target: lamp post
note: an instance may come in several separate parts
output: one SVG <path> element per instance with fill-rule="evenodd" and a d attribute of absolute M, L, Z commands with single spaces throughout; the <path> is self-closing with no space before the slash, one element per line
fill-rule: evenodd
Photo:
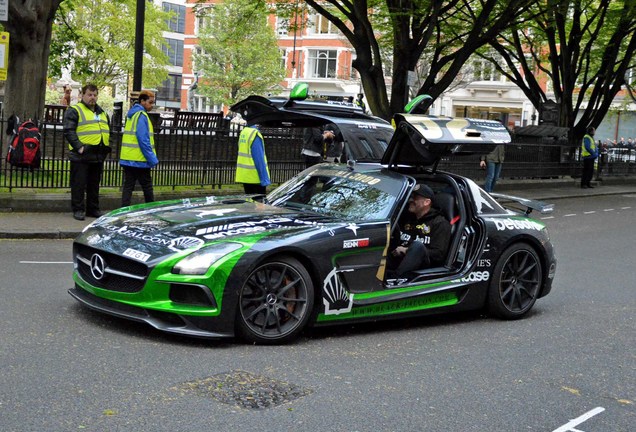
<path fill-rule="evenodd" d="M 135 47 L 133 78 L 133 91 L 140 91 L 142 83 L 143 58 L 144 44 L 145 5 L 146 0 L 137 0 L 136 15 Z"/>

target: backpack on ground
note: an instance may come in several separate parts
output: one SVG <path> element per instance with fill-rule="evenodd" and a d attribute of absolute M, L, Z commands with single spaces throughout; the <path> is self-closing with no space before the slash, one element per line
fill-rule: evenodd
<path fill-rule="evenodd" d="M 11 138 L 9 149 L 6 160 L 11 165 L 17 167 L 39 168 L 41 160 L 40 139 L 40 134 L 39 129 L 35 123 L 31 120 L 27 120 L 18 126 L 17 130 Z"/>

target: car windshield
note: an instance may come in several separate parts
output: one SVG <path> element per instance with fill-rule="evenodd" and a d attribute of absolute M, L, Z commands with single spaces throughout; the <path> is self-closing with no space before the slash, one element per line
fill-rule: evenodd
<path fill-rule="evenodd" d="M 398 194 L 402 187 L 402 181 L 398 179 L 380 175 L 341 170 L 335 170 L 327 167 L 304 171 L 281 186 L 267 196 L 267 201 L 273 205 L 314 212 L 351 220 L 360 221 L 387 220 L 395 204 Z"/>

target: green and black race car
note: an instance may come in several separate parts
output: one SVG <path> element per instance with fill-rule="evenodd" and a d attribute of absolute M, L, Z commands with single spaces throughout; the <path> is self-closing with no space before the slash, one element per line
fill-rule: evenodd
<path fill-rule="evenodd" d="M 232 107 L 250 123 L 268 126 L 306 127 L 335 124 L 341 131 L 349 164 L 319 164 L 302 172 L 266 196 L 235 196 L 188 199 L 132 206 L 114 211 L 91 223 L 73 244 L 75 286 L 68 292 L 91 309 L 148 324 L 162 331 L 204 338 L 240 337 L 256 343 L 283 343 L 292 340 L 306 327 L 484 308 L 497 317 L 512 319 L 526 316 L 537 300 L 550 292 L 557 264 L 545 224 L 529 217 L 530 210 L 550 211 L 549 205 L 517 198 L 528 210 L 524 212 L 507 210 L 469 178 L 435 170 L 439 158 L 454 153 L 487 152 L 510 141 L 507 130 L 497 121 L 442 118 L 410 114 L 395 115 L 395 134 L 388 123 L 363 114 L 357 107 L 312 102 L 251 97 Z M 386 271 L 387 251 L 405 210 L 410 193 L 418 183 L 425 183 L 436 192 L 433 202 L 452 224 L 449 251 L 443 266 L 416 270 L 407 279 L 393 280 Z M 367 163 L 380 148 L 383 160 Z"/>

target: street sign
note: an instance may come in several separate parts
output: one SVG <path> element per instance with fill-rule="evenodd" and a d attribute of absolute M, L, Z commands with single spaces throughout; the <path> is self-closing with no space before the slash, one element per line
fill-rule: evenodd
<path fill-rule="evenodd" d="M 0 0 L 0 21 L 8 21 L 8 6 L 9 0 Z"/>
<path fill-rule="evenodd" d="M 9 32 L 0 32 L 0 80 L 4 82 L 7 78 L 8 63 L 9 55 Z"/>

